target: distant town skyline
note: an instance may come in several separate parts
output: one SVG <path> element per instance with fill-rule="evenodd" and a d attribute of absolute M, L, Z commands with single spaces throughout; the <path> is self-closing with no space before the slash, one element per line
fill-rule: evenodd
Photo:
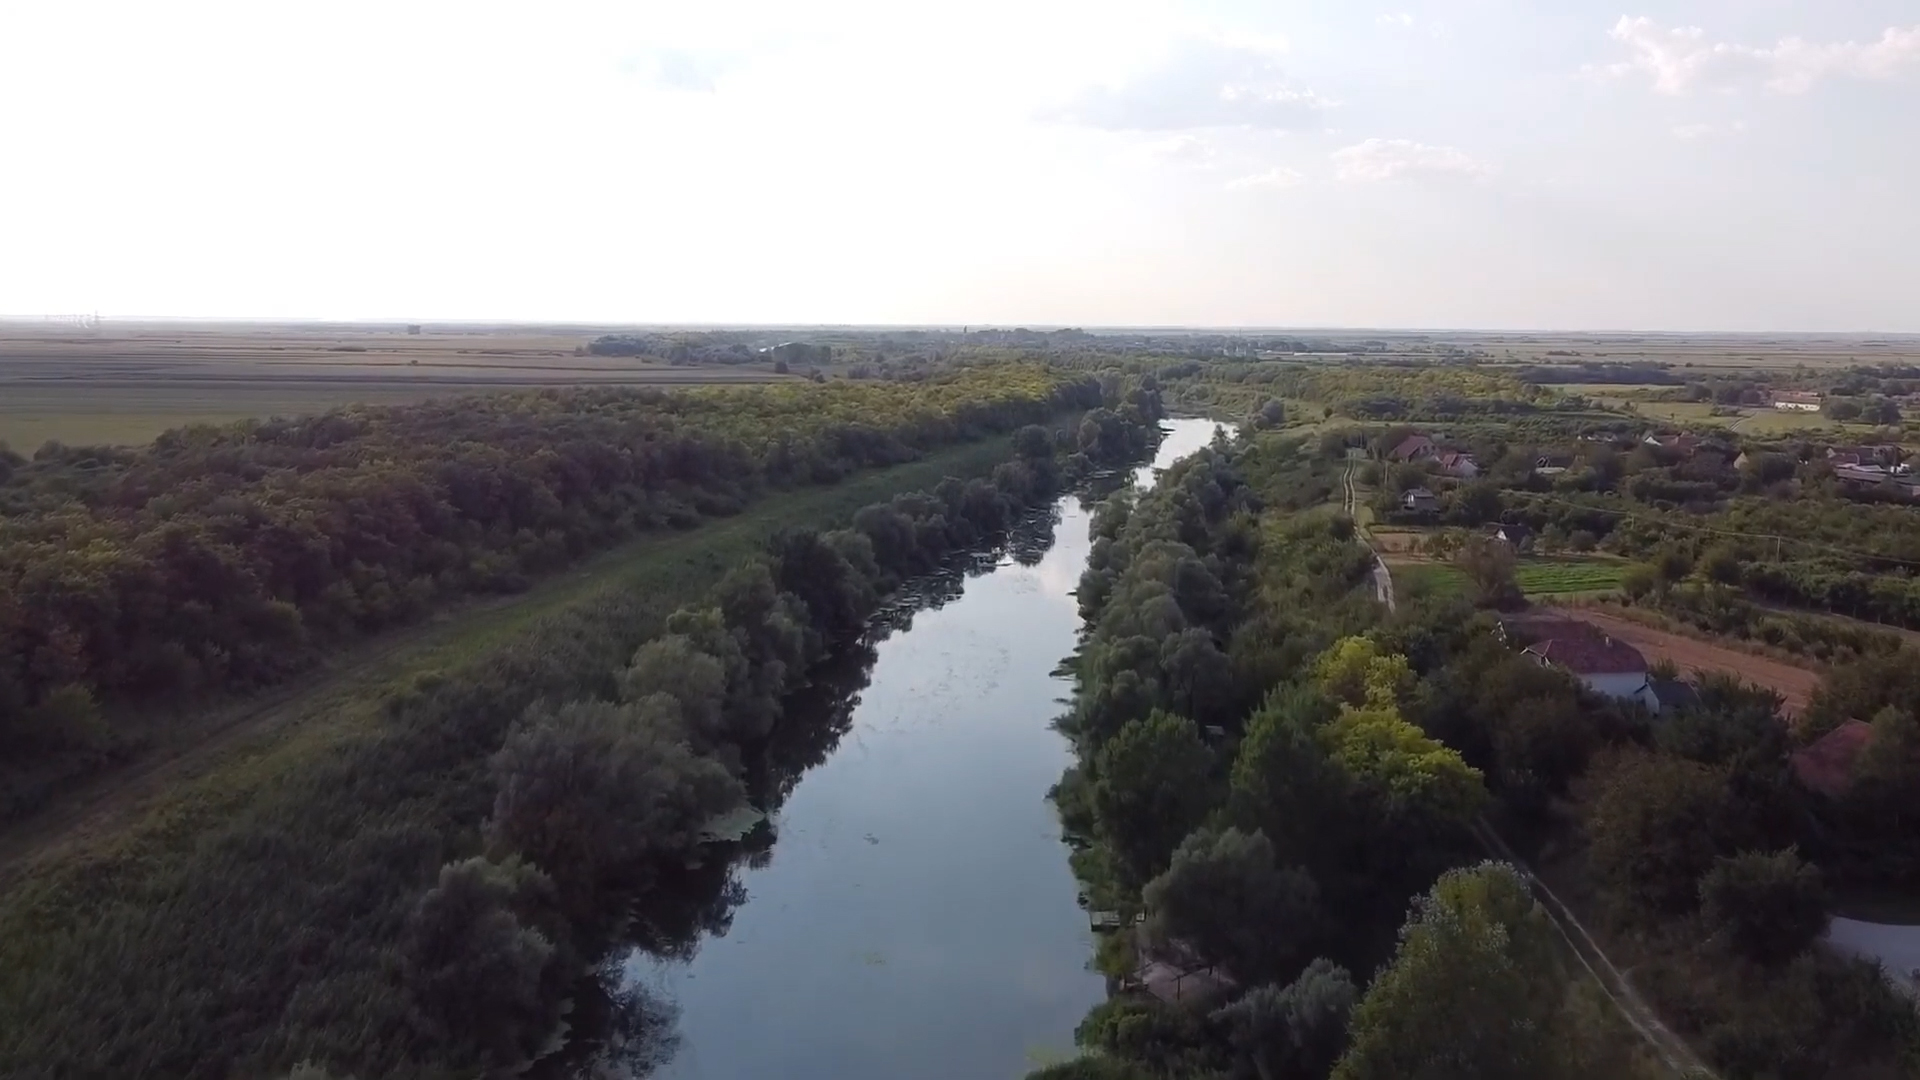
<path fill-rule="evenodd" d="M 580 1 L 550 5 L 344 3 L 302 10 L 246 4 L 13 3 L 0 12 L 0 129 L 14 153 L 0 176 L 0 314 L 623 325 L 822 325 L 1621 332 L 1920 333 L 1920 211 L 1910 193 L 1920 170 L 1920 14 L 1909 0 L 1717 0 L 1536 4 L 1507 0 L 1208 2 L 990 0 L 955 8 L 861 0 L 724 0 L 672 4 Z"/>

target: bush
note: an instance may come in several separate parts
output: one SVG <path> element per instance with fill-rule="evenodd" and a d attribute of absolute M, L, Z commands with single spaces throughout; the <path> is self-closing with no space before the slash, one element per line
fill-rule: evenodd
<path fill-rule="evenodd" d="M 419 899 L 401 947 L 403 974 L 419 1015 L 445 1040 L 477 1049 L 483 1062 L 495 1068 L 508 1068 L 526 1059 L 540 1046 L 559 1019 L 558 1000 L 547 992 L 568 974 L 554 942 L 523 924 L 515 909 L 526 907 L 547 883 L 538 873 L 512 859 L 499 864 L 476 858 L 443 867 L 438 884 Z"/>
<path fill-rule="evenodd" d="M 1769 854 L 1749 853 L 1718 860 L 1713 869 L 1701 878 L 1699 890 L 1704 918 L 1715 934 L 1739 953 L 1762 963 L 1776 965 L 1800 954 L 1825 932 L 1828 922 L 1827 910 L 1830 899 L 1817 868 L 1802 861 L 1796 852 L 1789 850 Z"/>

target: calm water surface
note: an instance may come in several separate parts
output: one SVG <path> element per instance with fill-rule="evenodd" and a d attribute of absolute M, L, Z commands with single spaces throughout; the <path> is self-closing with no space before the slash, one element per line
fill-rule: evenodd
<path fill-rule="evenodd" d="M 958 585 L 958 597 L 912 615 L 909 627 L 878 642 L 869 681 L 852 707 L 850 727 L 827 759 L 804 774 L 775 817 L 777 840 L 734 876 L 744 895 L 723 935 L 706 934 L 689 960 L 664 960 L 636 950 L 623 961 L 628 986 L 677 1008 L 678 1049 L 651 1075 L 679 1080 L 896 1080 L 907 1077 L 989 1080 L 1018 1077 L 1037 1062 L 1072 1053 L 1072 1028 L 1104 994 L 1103 978 L 1089 968 L 1094 944 L 1046 793 L 1071 760 L 1066 741 L 1049 727 L 1071 686 L 1052 671 L 1074 648 L 1080 623 L 1073 591 L 1089 555 L 1088 513 L 1070 496 L 1057 505 L 1051 542 L 1037 561 L 1010 557 Z M 1209 421 L 1175 420 L 1155 459 L 1161 467 L 1206 444 L 1215 429 Z"/>

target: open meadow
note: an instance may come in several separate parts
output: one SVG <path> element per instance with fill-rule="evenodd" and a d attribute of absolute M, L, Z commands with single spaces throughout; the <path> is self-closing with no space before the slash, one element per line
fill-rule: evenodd
<path fill-rule="evenodd" d="M 767 363 L 690 367 L 634 358 L 588 355 L 584 348 L 601 330 L 587 327 L 419 326 L 396 324 L 211 324 L 185 323 L 111 323 L 83 328 L 44 323 L 0 323 L 0 441 L 27 454 L 50 439 L 73 445 L 145 443 L 166 429 L 191 423 L 310 413 L 352 403 L 396 404 L 436 397 L 534 386 L 735 384 L 785 380 Z"/>
<path fill-rule="evenodd" d="M 1523 556 L 1516 564 L 1513 579 L 1527 597 L 1556 597 L 1606 594 L 1618 589 L 1627 564 L 1626 560 L 1592 557 Z M 1388 562 L 1397 585 L 1411 592 L 1443 597 L 1469 594 L 1471 587 L 1466 573 L 1452 564 L 1412 558 L 1388 556 Z"/>

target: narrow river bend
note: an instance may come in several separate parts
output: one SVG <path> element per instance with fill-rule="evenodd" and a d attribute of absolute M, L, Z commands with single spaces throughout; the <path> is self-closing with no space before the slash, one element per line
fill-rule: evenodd
<path fill-rule="evenodd" d="M 725 911 L 667 958 L 635 948 L 618 961 L 627 987 L 678 1014 L 650 1075 L 677 1080 L 899 1080 L 1001 1080 L 1072 1052 L 1072 1029 L 1104 993 L 1103 978 L 1089 967 L 1094 943 L 1046 793 L 1070 761 L 1067 742 L 1050 727 L 1071 687 L 1053 671 L 1075 647 L 1080 623 L 1073 592 L 1089 555 L 1089 516 L 1077 496 L 1068 496 L 994 564 L 911 598 L 920 608 L 872 647 L 864 689 L 841 699 L 848 727 L 824 760 L 801 775 L 774 818 L 773 844 L 730 869 Z M 1206 444 L 1215 429 L 1211 421 L 1173 420 L 1152 466 L 1139 469 L 1137 481 Z"/>

